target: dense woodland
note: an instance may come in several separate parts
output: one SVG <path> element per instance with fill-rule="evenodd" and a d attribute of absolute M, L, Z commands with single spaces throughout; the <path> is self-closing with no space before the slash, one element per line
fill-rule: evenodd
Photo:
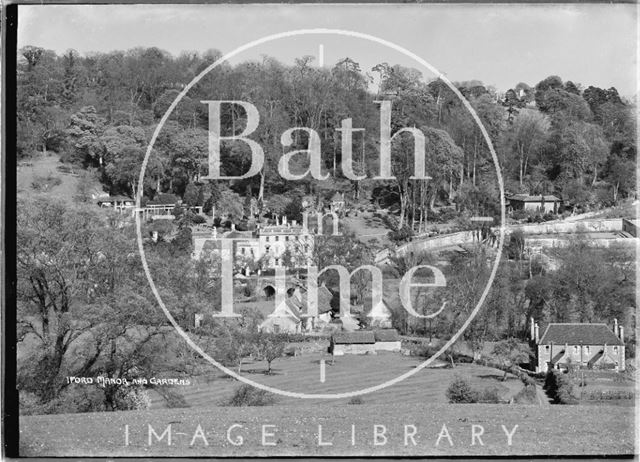
<path fill-rule="evenodd" d="M 399 208 L 398 228 L 426 221 L 437 204 L 455 204 L 458 210 L 495 215 L 498 201 L 495 169 L 481 132 L 454 93 L 440 80 L 425 81 L 417 70 L 381 63 L 368 71 L 347 57 L 330 69 L 316 67 L 308 55 L 289 67 L 265 56 L 261 62 L 248 62 L 235 66 L 223 65 L 210 72 L 182 99 L 156 141 L 143 186 L 147 198 L 166 192 L 175 193 L 193 203 L 223 200 L 227 204 L 254 198 L 269 205 L 280 204 L 303 194 L 317 194 L 322 182 L 308 177 L 299 181 L 285 181 L 277 172 L 278 159 L 286 152 L 307 148 L 308 136 L 302 131 L 295 132 L 292 146 L 284 148 L 279 137 L 291 127 L 309 127 L 320 135 L 324 169 L 336 180 L 342 179 L 340 121 L 352 117 L 353 127 L 367 130 L 353 134 L 354 172 L 372 178 L 379 172 L 379 107 L 373 101 L 383 99 L 392 101 L 392 132 L 405 127 L 418 127 L 425 133 L 429 181 L 409 179 L 413 171 L 413 141 L 406 133 L 394 139 L 392 157 L 394 181 L 352 181 L 353 195 L 359 199 L 362 188 L 373 190 L 380 204 Z M 176 58 L 154 47 L 81 56 L 71 49 L 61 56 L 38 47 L 24 47 L 18 55 L 18 126 L 17 155 L 19 159 L 43 150 L 60 152 L 64 161 L 96 168 L 105 187 L 112 193 L 135 194 L 138 170 L 153 129 L 182 88 L 221 54 L 217 51 L 184 53 Z M 503 95 L 477 81 L 455 83 L 482 120 L 498 153 L 507 193 L 556 194 L 568 206 L 583 209 L 612 204 L 634 193 L 636 152 L 633 104 L 621 98 L 615 88 L 600 89 L 551 76 L 532 86 L 520 82 Z M 261 116 L 260 126 L 252 136 L 265 150 L 265 164 L 259 175 L 231 184 L 198 181 L 207 173 L 207 107 L 201 100 L 243 100 L 255 104 Z M 244 143 L 228 143 L 223 149 L 222 174 L 238 175 L 247 171 L 251 159 Z M 226 134 L 239 133 L 245 126 L 245 115 L 239 106 L 223 105 L 222 128 Z M 374 75 L 381 81 L 374 93 L 370 84 Z M 224 214 L 240 213 L 231 207 L 221 207 Z M 300 169 L 305 160 L 297 158 Z"/>
<path fill-rule="evenodd" d="M 109 193 L 133 195 L 142 187 L 145 201 L 167 192 L 234 222 L 243 220 L 252 201 L 264 210 L 298 218 L 301 197 L 325 197 L 337 186 L 350 188 L 350 200 L 392 210 L 397 230 L 420 231 L 449 205 L 450 218 L 474 214 L 497 215 L 499 201 L 495 170 L 481 132 L 453 92 L 440 80 L 427 81 L 415 70 L 382 63 L 368 71 L 347 57 L 331 69 L 315 67 L 311 57 L 302 57 L 289 67 L 270 58 L 235 66 L 223 65 L 203 78 L 179 104 L 156 141 L 143 184 L 138 184 L 140 163 L 156 125 L 185 84 L 220 56 L 220 52 L 184 53 L 176 58 L 155 48 L 80 55 L 72 50 L 61 55 L 36 47 L 24 47 L 18 55 L 17 128 L 16 156 L 21 161 L 45 152 L 57 152 L 64 163 L 77 165 L 96 177 Z M 173 340 L 147 286 L 136 249 L 134 229 L 115 215 L 105 214 L 83 197 L 72 206 L 35 194 L 18 199 L 17 249 L 19 341 L 29 343 L 17 382 L 24 402 L 38 412 L 64 412 L 137 408 L 138 394 L 118 395 L 118 387 L 97 389 L 95 397 L 73 395 L 63 377 L 104 373 L 116 377 L 173 373 L 196 374 L 194 354 Z M 532 86 L 520 82 L 503 95 L 477 81 L 456 84 L 481 118 L 498 153 L 507 192 L 556 195 L 572 210 L 587 210 L 615 204 L 635 194 L 636 138 L 632 103 L 621 98 L 615 88 L 600 89 L 551 76 Z M 553 321 L 608 322 L 616 316 L 631 335 L 635 326 L 634 255 L 622 249 L 598 250 L 582 239 L 550 256 L 559 264 L 551 271 L 541 260 L 524 257 L 521 237 L 515 233 L 504 254 L 498 275 L 482 312 L 462 339 L 478 352 L 485 341 L 515 337 L 525 341 L 529 315 L 543 323 Z M 207 312 L 219 297 L 217 261 L 191 260 L 190 215 L 184 214 L 170 226 L 174 239 L 146 243 L 148 261 L 165 302 L 181 325 L 189 325 L 195 312 Z M 208 115 L 202 99 L 251 101 L 261 113 L 260 127 L 250 136 L 264 146 L 265 164 L 259 175 L 239 181 L 207 181 Z M 402 308 L 394 314 L 394 325 L 404 333 L 445 338 L 457 330 L 479 299 L 492 265 L 491 251 L 479 246 L 465 254 L 448 256 L 447 287 L 436 295 L 450 304 L 445 316 L 433 322 L 409 322 Z M 405 127 L 420 127 L 427 142 L 427 170 L 432 180 L 413 180 L 413 142 L 406 133 L 394 140 L 392 155 L 393 180 L 372 180 L 379 170 L 379 99 L 392 100 L 392 132 Z M 274 345 L 254 337 L 256 320 L 247 313 L 240 323 L 211 325 L 206 350 L 228 365 L 241 365 L 243 355 L 259 350 L 266 359 Z M 306 149 L 310 138 L 302 131 L 294 133 L 293 145 L 283 148 L 280 134 L 292 127 L 310 127 L 320 136 L 323 167 L 333 178 L 326 183 L 307 177 L 299 181 L 286 181 L 277 173 L 278 158 L 294 149 Z M 319 267 L 339 263 L 350 269 L 373 262 L 374 251 L 348 232 L 342 239 L 322 237 L 313 257 Z M 352 117 L 354 127 L 367 130 L 353 136 L 354 172 L 370 178 L 360 182 L 347 180 L 343 173 L 340 123 Z M 246 172 L 252 159 L 241 143 L 224 146 L 222 169 L 227 176 Z M 246 114 L 236 106 L 223 106 L 223 131 L 238 134 L 246 125 Z M 433 262 L 437 257 L 426 254 L 394 259 L 391 277 L 399 277 L 414 265 Z M 364 299 L 369 280 L 354 278 L 356 298 Z M 292 168 L 307 169 L 304 160 L 296 160 Z M 380 83 L 374 91 L 371 76 L 378 76 Z"/>

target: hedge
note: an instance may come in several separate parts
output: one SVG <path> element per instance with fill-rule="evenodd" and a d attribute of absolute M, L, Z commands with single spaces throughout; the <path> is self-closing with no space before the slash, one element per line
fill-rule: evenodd
<path fill-rule="evenodd" d="M 557 370 L 550 370 L 547 374 L 544 387 L 548 394 L 553 400 L 554 404 L 577 404 L 578 400 L 574 394 L 574 386 L 571 378 L 569 375 Z"/>

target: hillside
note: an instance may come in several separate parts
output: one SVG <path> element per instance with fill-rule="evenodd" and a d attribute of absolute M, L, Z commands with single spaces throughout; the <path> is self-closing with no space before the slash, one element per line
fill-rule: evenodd
<path fill-rule="evenodd" d="M 80 174 L 84 174 L 84 170 L 77 168 L 72 172 L 64 172 L 57 169 L 62 166 L 59 155 L 54 153 L 47 154 L 39 154 L 30 159 L 19 162 L 16 171 L 16 191 L 18 195 L 27 195 L 39 192 L 45 193 L 62 201 L 72 203 L 77 192 Z M 89 190 L 94 193 L 103 192 L 102 186 L 97 180 L 92 179 L 89 184 Z"/>

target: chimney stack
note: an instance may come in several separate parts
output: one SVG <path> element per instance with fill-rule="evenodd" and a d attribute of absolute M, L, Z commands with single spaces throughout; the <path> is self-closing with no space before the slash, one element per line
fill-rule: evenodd
<path fill-rule="evenodd" d="M 613 330 L 616 335 L 617 337 L 618 335 L 618 322 L 617 318 L 614 318 L 614 328 Z"/>
<path fill-rule="evenodd" d="M 624 341 L 624 328 L 623 326 L 619 326 L 619 338 L 623 343 Z"/>
<path fill-rule="evenodd" d="M 235 223 L 231 223 L 231 231 L 235 231 L 236 230 L 235 225 Z"/>
<path fill-rule="evenodd" d="M 530 340 L 533 341 L 535 340 L 535 329 L 534 318 L 532 317 L 530 317 Z"/>
<path fill-rule="evenodd" d="M 539 327 L 538 323 L 535 323 L 534 330 L 535 328 L 535 343 L 538 344 L 539 342 Z"/>

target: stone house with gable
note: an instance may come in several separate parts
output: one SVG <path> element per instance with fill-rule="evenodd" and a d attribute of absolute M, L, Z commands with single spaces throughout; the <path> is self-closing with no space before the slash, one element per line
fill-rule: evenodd
<path fill-rule="evenodd" d="M 536 357 L 535 368 L 536 372 L 545 372 L 552 368 L 565 370 L 572 366 L 585 369 L 606 369 L 618 371 L 624 371 L 625 365 L 624 329 L 615 319 L 613 329 L 603 323 L 549 323 L 541 337 L 539 333 L 539 325 L 531 318 L 530 334 Z"/>

